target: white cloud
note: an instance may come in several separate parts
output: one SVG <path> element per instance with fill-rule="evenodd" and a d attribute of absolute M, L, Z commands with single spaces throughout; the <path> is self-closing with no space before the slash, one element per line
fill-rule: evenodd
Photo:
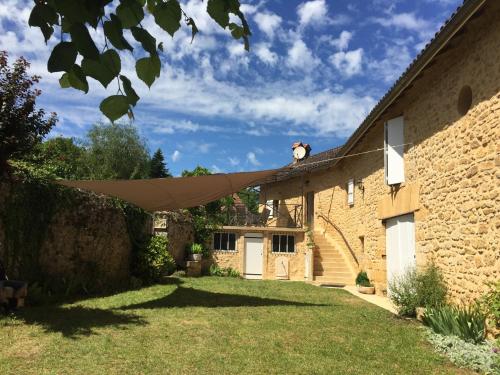
<path fill-rule="evenodd" d="M 320 63 L 319 59 L 314 56 L 303 40 L 299 39 L 294 41 L 291 48 L 288 50 L 287 63 L 288 67 L 297 68 L 307 71 L 313 70 Z"/>
<path fill-rule="evenodd" d="M 229 164 L 234 167 L 239 165 L 240 164 L 240 160 L 238 158 L 234 157 L 229 157 L 228 160 Z"/>
<path fill-rule="evenodd" d="M 244 48 L 244 45 L 241 43 L 233 41 L 231 41 L 231 42 L 227 44 L 227 49 L 229 53 L 230 57 L 234 58 L 235 57 L 239 57 L 243 56 L 247 53 Z"/>
<path fill-rule="evenodd" d="M 387 83 L 392 83 L 400 76 L 412 60 L 412 57 L 407 46 L 390 46 L 386 48 L 383 59 L 377 60 L 373 60 L 368 63 L 368 69 L 372 71 L 374 75 L 379 77 Z"/>
<path fill-rule="evenodd" d="M 248 152 L 247 155 L 247 161 L 254 166 L 260 166 L 261 164 L 261 163 L 257 158 L 255 153 L 253 152 Z"/>
<path fill-rule="evenodd" d="M 276 29 L 278 29 L 282 21 L 281 17 L 273 13 L 262 13 L 258 12 L 254 17 L 254 19 L 258 27 L 262 32 L 266 34 L 268 38 L 273 39 Z"/>
<path fill-rule="evenodd" d="M 348 48 L 349 43 L 352 39 L 353 33 L 345 30 L 343 31 L 342 31 L 338 38 L 331 41 L 331 44 L 336 48 L 341 51 L 342 51 Z"/>
<path fill-rule="evenodd" d="M 175 162 L 180 159 L 181 154 L 179 150 L 175 150 L 172 155 L 171 158 L 173 162 Z"/>
<path fill-rule="evenodd" d="M 278 55 L 270 50 L 270 44 L 264 43 L 259 43 L 253 47 L 255 52 L 255 53 L 260 60 L 266 64 L 271 65 L 273 65 L 277 63 L 278 59 Z"/>
<path fill-rule="evenodd" d="M 348 78 L 354 75 L 361 73 L 362 69 L 363 48 L 358 49 L 346 52 L 342 51 L 336 53 L 331 56 L 330 60 L 337 70 L 339 70 L 344 76 Z"/>
<path fill-rule="evenodd" d="M 328 11 L 328 7 L 324 0 L 314 0 L 302 3 L 297 7 L 297 12 L 299 19 L 299 24 L 302 28 L 312 23 L 320 24 L 325 23 Z"/>
<path fill-rule="evenodd" d="M 211 169 L 212 172 L 216 174 L 221 173 L 225 173 L 225 171 L 217 166 L 218 165 L 212 164 Z"/>
<path fill-rule="evenodd" d="M 432 28 L 432 24 L 428 21 L 422 18 L 417 17 L 414 13 L 400 13 L 398 14 L 387 14 L 386 17 L 375 18 L 374 21 L 379 24 L 385 27 L 393 27 L 401 29 L 404 29 L 421 33 Z"/>

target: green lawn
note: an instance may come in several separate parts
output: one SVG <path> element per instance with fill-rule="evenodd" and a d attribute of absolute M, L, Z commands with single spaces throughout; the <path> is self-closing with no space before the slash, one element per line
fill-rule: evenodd
<path fill-rule="evenodd" d="M 417 324 L 394 317 L 386 311 L 364 302 L 341 290 L 324 289 L 298 282 L 252 281 L 225 278 L 205 277 L 198 279 L 172 279 L 172 284 L 155 286 L 101 298 L 89 299 L 72 304 L 46 307 L 26 308 L 15 318 L 0 317 L 0 374 L 253 374 L 446 374 L 467 373 L 453 367 L 445 360 L 432 352 Z"/>

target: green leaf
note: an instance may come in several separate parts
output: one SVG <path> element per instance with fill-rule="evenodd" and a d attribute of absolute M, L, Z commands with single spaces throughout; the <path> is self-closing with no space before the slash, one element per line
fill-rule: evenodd
<path fill-rule="evenodd" d="M 61 42 L 55 46 L 48 60 L 48 71 L 52 73 L 53 72 L 65 71 L 68 72 L 72 67 L 76 60 L 77 54 L 77 50 L 72 42 Z"/>
<path fill-rule="evenodd" d="M 137 41 L 141 43 L 143 49 L 151 54 L 156 54 L 156 39 L 152 36 L 151 36 L 149 32 L 142 28 L 136 27 L 132 27 L 131 30 L 133 36 Z"/>
<path fill-rule="evenodd" d="M 137 102 L 140 98 L 132 87 L 131 82 L 126 76 L 120 74 L 120 78 L 123 84 L 123 87 L 129 103 L 133 106 L 135 106 Z"/>
<path fill-rule="evenodd" d="M 121 69 L 121 63 L 120 58 L 118 54 L 115 50 L 108 50 L 99 56 L 98 60 L 87 59 L 83 59 L 82 64 L 82 68 L 85 74 L 97 80 L 106 88 L 113 79 L 120 73 Z"/>
<path fill-rule="evenodd" d="M 149 13 L 153 14 L 156 7 L 156 0 L 146 0 L 146 9 L 147 9 Z"/>
<path fill-rule="evenodd" d="M 32 10 L 29 19 L 28 24 L 31 26 L 39 27 L 41 30 L 44 37 L 46 43 L 50 38 L 54 31 L 53 25 L 59 23 L 59 18 L 55 10 L 51 6 L 44 4 L 37 3 Z"/>
<path fill-rule="evenodd" d="M 182 17 L 180 5 L 177 0 L 169 0 L 165 3 L 161 2 L 156 7 L 153 14 L 156 22 L 160 27 L 169 33 L 172 37 L 175 33 L 180 27 L 181 15 Z"/>
<path fill-rule="evenodd" d="M 86 7 L 86 1 L 74 0 L 55 0 L 56 10 L 62 15 L 72 22 L 79 22 L 84 23 L 88 21 L 89 23 L 92 19 L 92 15 L 88 11 Z"/>
<path fill-rule="evenodd" d="M 30 26 L 37 26 L 39 27 L 43 24 L 48 24 L 50 25 L 59 24 L 59 17 L 56 11 L 50 6 L 46 4 L 37 3 L 33 8 L 29 18 L 29 22 L 28 22 Z"/>
<path fill-rule="evenodd" d="M 123 95 L 114 95 L 104 99 L 101 103 L 99 108 L 103 114 L 113 122 L 121 117 L 126 114 L 129 110 L 129 101 L 127 97 Z"/>
<path fill-rule="evenodd" d="M 92 59 L 97 60 L 99 57 L 99 52 L 96 46 L 89 33 L 87 28 L 84 24 L 80 23 L 73 23 L 70 29 L 70 33 L 72 40 L 76 47 L 78 51 L 83 57 Z"/>
<path fill-rule="evenodd" d="M 122 27 L 121 22 L 117 16 L 111 13 L 111 20 L 104 22 L 104 32 L 106 37 L 107 37 L 114 47 L 120 50 L 127 49 L 132 51 L 133 49 L 123 36 L 123 31 Z"/>
<path fill-rule="evenodd" d="M 158 49 L 162 52 L 164 51 L 163 42 L 160 42 L 158 45 Z"/>
<path fill-rule="evenodd" d="M 64 73 L 59 80 L 60 87 L 63 88 L 67 88 L 71 87 L 69 80 L 69 76 L 68 73 Z"/>
<path fill-rule="evenodd" d="M 141 22 L 144 17 L 144 13 L 143 8 L 136 0 L 124 0 L 116 9 L 116 13 L 118 17 L 122 23 L 123 28 L 127 29 L 133 27 L 137 25 Z"/>
<path fill-rule="evenodd" d="M 207 9 L 208 14 L 223 28 L 227 27 L 229 23 L 229 8 L 226 0 L 208 0 Z"/>
<path fill-rule="evenodd" d="M 68 80 L 71 86 L 72 87 L 79 90 L 83 91 L 86 93 L 88 93 L 89 88 L 87 80 L 85 75 L 81 67 L 75 64 L 72 68 L 68 73 Z"/>
<path fill-rule="evenodd" d="M 230 23 L 229 26 L 230 31 L 231 29 L 231 33 L 233 37 L 233 38 L 238 39 L 242 38 L 244 35 L 244 28 L 234 23 Z"/>
<path fill-rule="evenodd" d="M 137 60 L 136 64 L 136 68 L 137 76 L 144 82 L 145 82 L 148 87 L 151 87 L 156 78 L 160 76 L 161 64 L 160 60 L 158 56 L 152 55 L 154 56 L 144 58 Z"/>

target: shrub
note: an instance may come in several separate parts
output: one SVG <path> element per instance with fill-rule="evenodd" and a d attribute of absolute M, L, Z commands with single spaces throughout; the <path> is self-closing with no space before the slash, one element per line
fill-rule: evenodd
<path fill-rule="evenodd" d="M 175 271 L 176 267 L 174 259 L 168 251 L 168 241 L 164 236 L 160 236 L 152 236 L 148 245 L 137 255 L 138 268 L 137 266 L 138 273 L 136 276 L 147 282 L 156 282 L 163 276 L 169 275 Z"/>
<path fill-rule="evenodd" d="M 447 287 L 439 270 L 435 265 L 430 265 L 421 271 L 417 271 L 413 267 L 401 276 L 394 278 L 389 284 L 389 296 L 398 309 L 399 315 L 411 316 L 415 316 L 417 307 L 436 308 L 446 304 Z"/>
<path fill-rule="evenodd" d="M 467 367 L 473 370 L 487 374 L 497 374 L 500 370 L 500 364 L 499 359 L 500 355 L 494 352 L 494 348 L 490 344 L 486 342 L 479 344 L 473 344 L 462 340 L 455 336 L 447 336 L 441 335 L 429 330 L 427 336 L 429 341 L 439 353 L 446 355 L 452 363 L 459 367 Z"/>
<path fill-rule="evenodd" d="M 373 286 L 370 281 L 366 272 L 364 271 L 362 271 L 358 273 L 358 274 L 355 281 L 358 286 L 370 287 Z"/>
<path fill-rule="evenodd" d="M 436 308 L 427 308 L 423 318 L 423 323 L 431 328 L 436 333 L 448 336 L 456 336 L 465 341 L 477 344 L 483 342 L 486 334 L 486 315 L 481 311 L 477 305 L 471 305 L 466 307 L 443 306 Z"/>
<path fill-rule="evenodd" d="M 415 316 L 416 308 L 419 307 L 419 299 L 417 293 L 417 273 L 415 269 L 410 269 L 399 277 L 394 277 L 389 283 L 389 296 L 391 300 L 396 306 L 399 314 L 405 316 Z"/>
<path fill-rule="evenodd" d="M 417 287 L 418 304 L 422 307 L 431 307 L 435 308 L 444 305 L 446 302 L 446 296 L 448 291 L 439 268 L 432 264 L 422 271 L 417 273 Z"/>
<path fill-rule="evenodd" d="M 209 271 L 211 276 L 226 277 L 240 277 L 240 272 L 230 267 L 224 268 L 219 267 L 218 265 L 212 264 Z"/>
<path fill-rule="evenodd" d="M 497 330 L 500 330 L 500 280 L 495 284 L 490 284 L 492 288 L 480 301 L 480 305 L 488 316 L 488 317 L 495 326 Z"/>

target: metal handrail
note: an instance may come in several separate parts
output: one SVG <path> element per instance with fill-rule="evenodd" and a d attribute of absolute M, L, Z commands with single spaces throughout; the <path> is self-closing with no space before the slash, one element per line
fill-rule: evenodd
<path fill-rule="evenodd" d="M 359 262 L 355 253 L 349 244 L 346 238 L 340 228 L 327 217 L 326 216 L 322 214 L 318 214 L 318 217 L 322 218 L 324 220 L 334 228 L 340 235 L 349 251 L 357 266 L 359 266 Z"/>
<path fill-rule="evenodd" d="M 270 205 L 265 203 L 260 206 L 264 206 L 264 211 L 257 213 L 249 211 L 244 204 L 236 204 L 230 207 L 231 208 L 227 211 L 228 221 L 227 219 L 229 225 L 251 226 L 274 227 L 273 223 L 278 227 L 279 220 L 287 216 L 290 222 L 284 227 L 293 228 L 302 228 L 302 204 L 294 204 L 280 203 L 278 207 L 287 207 L 286 212 L 279 210 L 281 209 L 276 210 Z M 273 217 L 268 216 L 270 211 L 273 211 Z"/>

